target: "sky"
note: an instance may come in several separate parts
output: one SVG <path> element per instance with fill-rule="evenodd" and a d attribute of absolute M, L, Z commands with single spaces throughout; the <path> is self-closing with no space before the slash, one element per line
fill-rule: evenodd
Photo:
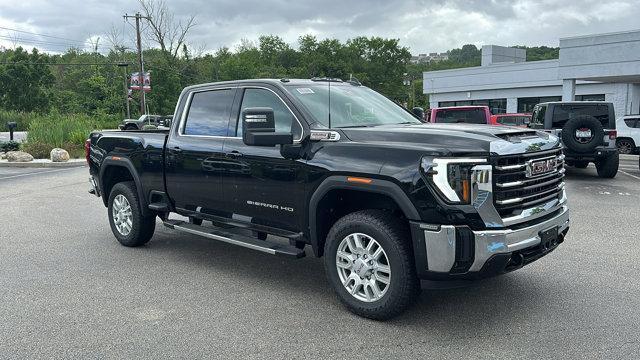
<path fill-rule="evenodd" d="M 400 39 L 401 45 L 408 47 L 412 53 L 441 52 L 467 44 L 525 45 L 532 46 L 558 46 L 558 39 L 563 37 L 640 29 L 640 0 L 582 0 L 578 1 L 526 0 L 443 0 L 423 1 L 364 0 L 358 1 L 342 0 L 165 0 L 177 21 L 195 15 L 197 24 L 188 36 L 188 43 L 194 48 L 207 52 L 213 52 L 223 46 L 233 49 L 243 38 L 254 41 L 262 34 L 278 35 L 295 48 L 299 35 L 311 34 L 320 38 L 336 38 L 343 41 L 358 36 L 375 36 Z M 69 46 L 87 47 L 100 36 L 99 49 L 103 52 L 110 48 L 105 35 L 113 29 L 124 34 L 127 46 L 134 47 L 134 32 L 132 26 L 123 22 L 122 14 L 133 14 L 140 8 L 135 0 L 47 0 L 0 0 L 0 46 L 11 48 L 20 45 L 37 48 L 50 52 L 62 52 Z M 154 46 L 153 42 L 145 41 L 145 47 Z"/>

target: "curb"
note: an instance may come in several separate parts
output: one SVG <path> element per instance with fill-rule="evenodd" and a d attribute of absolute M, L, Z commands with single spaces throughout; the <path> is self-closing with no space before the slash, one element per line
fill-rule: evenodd
<path fill-rule="evenodd" d="M 86 166 L 86 162 L 84 160 L 80 161 L 58 162 L 39 162 L 35 161 L 31 162 L 16 162 L 0 161 L 0 168 L 4 167 L 23 168 L 65 168 L 82 167 Z"/>

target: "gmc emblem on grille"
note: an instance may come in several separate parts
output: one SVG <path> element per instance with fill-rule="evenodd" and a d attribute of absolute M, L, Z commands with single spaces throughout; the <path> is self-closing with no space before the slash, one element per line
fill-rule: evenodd
<path fill-rule="evenodd" d="M 556 158 L 549 159 L 534 161 L 536 160 L 531 160 L 526 163 L 526 177 L 533 177 L 549 173 L 556 170 L 557 162 Z"/>

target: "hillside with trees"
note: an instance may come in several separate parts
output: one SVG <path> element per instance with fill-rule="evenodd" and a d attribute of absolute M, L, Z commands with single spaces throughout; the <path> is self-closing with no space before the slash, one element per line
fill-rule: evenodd
<path fill-rule="evenodd" d="M 245 40 L 234 49 L 224 47 L 212 54 L 193 54 L 185 44 L 177 54 L 158 48 L 144 51 L 145 67 L 151 73 L 152 91 L 146 95 L 150 113 L 170 114 L 181 90 L 186 86 L 198 83 L 254 78 L 306 78 L 327 76 L 344 79 L 355 77 L 368 86 L 399 102 L 407 102 L 410 107 L 413 97 L 417 106 L 427 107 L 427 99 L 422 93 L 421 76 L 424 71 L 440 70 L 480 65 L 480 49 L 473 45 L 468 45 L 448 51 L 449 60 L 422 64 L 409 64 L 410 50 L 400 45 L 398 40 L 375 37 L 359 37 L 342 42 L 336 39 L 319 39 L 310 35 L 301 36 L 295 46 L 274 35 L 264 35 L 255 41 Z M 65 54 L 49 54 L 17 48 L 0 51 L 0 109 L 44 113 L 52 111 L 60 113 L 79 113 L 93 115 L 107 114 L 124 116 L 125 103 L 124 84 L 127 74 L 137 71 L 136 53 L 116 47 L 107 54 L 69 49 Z M 558 48 L 538 47 L 526 47 L 528 61 L 558 58 Z M 402 84 L 406 74 L 414 80 L 412 98 L 408 87 Z M 135 115 L 138 94 L 134 92 L 131 109 Z M 125 68 L 117 65 L 128 64 Z"/>

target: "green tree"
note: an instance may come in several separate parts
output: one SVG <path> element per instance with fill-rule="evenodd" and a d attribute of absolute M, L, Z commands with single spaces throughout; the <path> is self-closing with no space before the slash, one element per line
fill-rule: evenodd
<path fill-rule="evenodd" d="M 46 56 L 41 54 L 34 48 L 30 54 L 19 46 L 16 50 L 6 50 L 6 54 L 2 57 L 6 60 L 0 66 L 0 86 L 3 90 L 0 94 L 0 105 L 5 109 L 23 111 L 47 111 L 49 107 L 49 102 L 50 98 L 49 91 L 55 80 L 48 66 L 43 64 L 46 60 Z"/>

